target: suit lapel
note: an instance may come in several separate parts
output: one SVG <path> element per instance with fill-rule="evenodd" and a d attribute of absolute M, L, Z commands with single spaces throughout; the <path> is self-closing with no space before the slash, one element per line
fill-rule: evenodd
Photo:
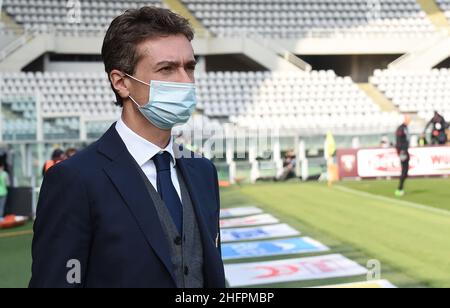
<path fill-rule="evenodd" d="M 169 247 L 167 242 L 161 239 L 165 238 L 164 232 L 157 212 L 154 204 L 141 177 L 136 169 L 136 164 L 127 150 L 125 145 L 115 129 L 115 125 L 113 125 L 100 142 L 99 147 L 99 151 L 109 157 L 113 161 L 104 168 L 104 170 L 122 197 L 136 221 L 148 243 L 158 256 L 175 282 L 175 277 L 171 260 Z"/>

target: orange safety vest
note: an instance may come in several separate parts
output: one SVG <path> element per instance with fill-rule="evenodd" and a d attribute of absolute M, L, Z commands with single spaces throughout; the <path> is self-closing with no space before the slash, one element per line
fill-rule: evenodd
<path fill-rule="evenodd" d="M 51 168 L 60 162 L 61 162 L 61 160 L 53 161 L 55 160 L 50 160 L 46 162 L 44 166 L 44 173 L 47 173 L 50 168 Z"/>

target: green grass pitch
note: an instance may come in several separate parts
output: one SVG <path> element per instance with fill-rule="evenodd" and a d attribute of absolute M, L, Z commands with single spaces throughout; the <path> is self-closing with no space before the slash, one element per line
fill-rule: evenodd
<path fill-rule="evenodd" d="M 282 184 L 260 184 L 222 189 L 222 208 L 246 205 L 256 205 L 280 219 L 283 223 L 287 223 L 301 231 L 303 236 L 308 236 L 320 241 L 331 248 L 331 253 L 340 253 L 364 266 L 372 259 L 380 260 L 382 267 L 382 278 L 387 279 L 399 287 L 450 287 L 450 179 L 420 179 L 407 182 L 407 195 L 400 199 L 393 197 L 397 181 L 370 181 L 337 183 L 332 189 L 321 183 L 304 183 L 294 182 Z M 10 233 L 31 229 L 31 224 L 20 229 L 0 231 L 0 287 L 26 287 L 30 276 L 31 258 L 30 253 L 31 235 L 14 235 Z M 352 277 L 348 278 L 278 284 L 269 287 L 305 287 L 359 281 L 363 281 L 366 277 Z M 248 262 L 273 260 L 273 257 L 244 260 Z M 302 257 L 295 255 L 276 259 Z"/>

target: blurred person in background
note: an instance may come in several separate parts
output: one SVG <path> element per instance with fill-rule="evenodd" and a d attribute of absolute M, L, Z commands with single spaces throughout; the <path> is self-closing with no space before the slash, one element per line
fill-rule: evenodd
<path fill-rule="evenodd" d="M 332 187 L 333 183 L 338 180 L 338 168 L 336 162 L 337 146 L 336 141 L 331 131 L 329 131 L 328 133 L 327 131 L 326 139 L 324 147 L 324 158 L 326 159 L 327 163 L 327 177 L 328 187 Z"/>
<path fill-rule="evenodd" d="M 397 129 L 396 134 L 396 147 L 401 163 L 401 174 L 400 181 L 398 189 L 395 194 L 398 197 L 402 197 L 405 195 L 404 186 L 405 182 L 408 177 L 410 157 L 409 150 L 410 141 L 409 130 L 408 128 L 411 122 L 411 119 L 409 115 L 405 115 L 403 124 Z"/>
<path fill-rule="evenodd" d="M 70 148 L 66 150 L 65 154 L 65 158 L 68 159 L 72 157 L 77 154 L 78 150 L 74 148 Z"/>
<path fill-rule="evenodd" d="M 45 162 L 42 172 L 43 177 L 49 170 L 51 168 L 65 159 L 65 152 L 60 149 L 55 149 L 52 154 L 51 159 Z"/>
<path fill-rule="evenodd" d="M 450 145 L 450 129 L 448 129 L 446 130 L 447 138 L 447 145 Z M 447 126 L 449 126 L 448 123 Z"/>
<path fill-rule="evenodd" d="M 380 141 L 380 147 L 383 148 L 389 148 L 393 146 L 388 137 L 387 136 L 383 136 Z"/>
<path fill-rule="evenodd" d="M 9 176 L 7 172 L 5 171 L 5 167 L 4 163 L 0 162 L 0 219 L 2 219 L 5 213 L 5 207 L 8 191 L 8 186 L 10 185 L 9 180 Z"/>
<path fill-rule="evenodd" d="M 427 125 L 425 129 L 425 134 L 431 125 L 432 129 L 431 134 L 431 144 L 434 145 L 445 145 L 447 142 L 447 137 L 446 130 L 448 127 L 448 125 L 445 120 L 443 116 L 441 115 L 436 111 L 435 112 L 433 117 Z"/>
<path fill-rule="evenodd" d="M 425 135 L 424 133 L 420 135 L 418 142 L 419 147 L 424 147 L 428 145 L 428 141 L 426 137 L 426 133 Z"/>
<path fill-rule="evenodd" d="M 295 172 L 296 164 L 296 155 L 294 151 L 295 150 L 291 150 L 286 153 L 284 158 L 283 161 L 283 171 L 281 175 L 276 178 L 277 181 L 287 181 L 288 179 L 295 178 L 296 176 Z"/>

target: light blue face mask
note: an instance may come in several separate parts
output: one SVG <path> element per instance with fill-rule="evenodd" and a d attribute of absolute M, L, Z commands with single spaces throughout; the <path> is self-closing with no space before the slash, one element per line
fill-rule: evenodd
<path fill-rule="evenodd" d="M 125 75 L 134 80 L 150 87 L 149 101 L 145 106 L 141 106 L 136 102 L 134 98 L 130 96 L 130 99 L 135 103 L 142 114 L 150 123 L 163 130 L 169 130 L 178 125 L 182 125 L 188 122 L 194 111 L 197 103 L 196 98 L 196 88 L 194 83 L 183 83 L 156 81 L 151 81 L 149 84 L 125 73 Z"/>

